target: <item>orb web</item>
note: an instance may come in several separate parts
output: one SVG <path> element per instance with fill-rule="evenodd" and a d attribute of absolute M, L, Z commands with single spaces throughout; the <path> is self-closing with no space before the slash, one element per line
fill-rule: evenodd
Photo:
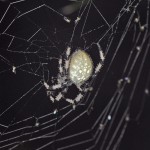
<path fill-rule="evenodd" d="M 148 110 L 147 106 L 149 97 L 150 68 L 149 61 L 150 55 L 149 51 L 150 47 L 149 14 L 149 0 L 138 1 L 132 0 L 128 0 L 111 2 L 107 0 L 103 1 L 95 0 L 69 1 L 56 3 L 55 0 L 50 1 L 44 0 L 20 0 L 16 1 L 0 1 L 0 149 L 9 149 L 13 150 L 22 149 L 29 149 L 44 150 L 48 149 L 67 150 L 86 149 L 91 150 L 98 149 L 102 150 L 131 149 L 136 149 L 149 145 L 144 145 L 144 141 L 147 140 L 144 135 L 141 140 L 140 136 L 147 132 L 144 128 L 147 121 Z M 84 94 L 82 99 L 74 108 L 64 100 L 54 103 L 50 100 L 47 94 L 48 86 L 53 85 L 57 82 L 59 70 L 59 62 L 60 58 L 66 59 L 66 53 L 67 47 L 71 47 L 71 55 L 80 48 L 84 50 L 91 58 L 93 62 L 93 68 L 95 69 L 98 63 L 104 61 L 99 58 L 99 50 L 103 51 L 105 58 L 102 69 L 91 79 L 86 82 L 86 86 L 89 86 L 91 90 L 89 90 Z M 71 85 L 65 95 L 64 99 L 70 98 L 73 99 L 78 93 L 76 86 Z M 56 96 L 62 89 L 57 90 L 53 90 L 51 94 Z M 137 137 L 140 142 L 135 142 L 133 137 Z M 142 129 L 141 134 L 137 131 Z"/>

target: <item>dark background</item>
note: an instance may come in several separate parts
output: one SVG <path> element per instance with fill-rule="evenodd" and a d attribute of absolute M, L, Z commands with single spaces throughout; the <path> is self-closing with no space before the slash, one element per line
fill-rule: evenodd
<path fill-rule="evenodd" d="M 131 119 L 129 123 L 125 134 L 119 148 L 121 150 L 150 150 L 150 116 L 149 118 L 150 110 L 150 101 L 149 94 L 144 97 L 143 99 L 143 95 L 145 87 L 150 88 L 146 85 L 149 74 L 150 67 L 149 63 L 150 56 L 149 52 L 143 68 L 143 72 L 140 78 L 140 82 L 137 86 L 131 107 Z M 21 96 L 40 80 L 40 77 L 35 78 L 34 76 L 30 76 L 30 74 L 18 71 L 16 75 L 12 73 L 6 72 L 0 75 L 0 89 L 1 109 L 4 110 L 11 105 L 13 100 L 15 102 L 17 98 Z M 51 105 L 46 97 L 45 89 L 44 88 L 35 96 L 33 101 L 32 95 L 33 97 L 34 90 L 28 95 L 18 107 L 12 110 L 7 116 L 1 117 L 1 122 L 6 124 L 15 117 L 19 120 L 27 116 L 31 116 L 33 115 L 37 117 L 49 112 L 49 109 L 53 109 L 56 107 Z M 115 60 L 106 78 L 105 83 L 100 93 L 95 100 L 103 99 L 99 103 L 102 109 L 114 92 L 116 87 L 116 83 L 121 75 L 123 65 L 127 59 L 130 50 L 130 46 L 131 42 L 130 34 L 128 34 L 124 44 L 123 43 L 122 49 L 118 56 Z M 118 14 L 124 3 L 119 0 L 104 0 L 100 1 L 96 1 L 97 6 L 105 18 L 107 19 L 108 23 L 112 22 Z M 51 18 L 56 20 L 56 24 L 51 23 L 55 20 L 47 22 L 50 24 L 50 29 L 53 33 L 53 26 L 60 30 L 60 34 L 58 31 L 58 41 L 59 41 L 57 46 L 62 53 L 66 46 L 69 38 L 70 38 L 70 34 L 65 34 L 70 32 L 72 25 L 67 27 L 66 28 L 66 24 L 61 24 L 57 19 L 59 18 Z M 8 59 L 9 59 L 12 64 L 6 65 L 6 63 L 0 62 L 1 68 L 9 69 L 9 65 L 13 65 L 14 62 L 15 66 L 24 62 L 21 55 L 14 53 L 16 54 L 5 53 L 5 48 L 10 42 L 10 38 L 1 35 L 1 46 L 0 53 Z M 73 2 L 61 0 L 53 0 L 49 2 L 52 7 L 56 10 L 60 12 L 64 6 L 70 4 L 74 4 Z M 108 66 L 113 55 L 113 49 L 108 56 L 106 60 L 106 65 L 104 65 L 102 72 L 98 77 L 98 82 L 94 84 L 96 89 L 98 83 L 102 80 L 103 76 L 106 72 Z M 139 8 L 139 12 L 141 20 L 141 24 L 145 22 L 147 0 L 144 0 Z M 30 37 L 29 30 L 28 30 L 23 33 L 18 32 L 18 27 L 14 26 L 8 33 L 15 32 L 15 36 L 21 35 L 23 38 Z M 9 5 L 9 1 L 0 1 L 0 19 L 4 13 Z M 76 35 L 73 44 L 73 48 L 77 47 L 81 47 L 86 44 L 82 41 L 78 42 L 78 35 Z M 91 37 L 87 37 L 86 40 L 89 45 L 100 35 L 95 33 Z M 98 22 L 93 23 L 96 17 L 91 17 L 91 19 L 88 23 L 87 30 L 95 23 L 95 27 L 93 29 L 98 26 Z M 99 105 L 96 105 L 92 117 L 93 121 L 97 117 L 96 114 L 99 109 Z M 130 91 L 134 87 L 131 85 L 128 89 L 126 93 L 125 100 L 130 97 Z M 117 34 L 116 41 L 118 41 L 123 30 L 121 30 L 122 25 Z M 9 18 L 4 25 L 3 23 L 0 27 L 0 31 L 2 32 L 5 25 L 9 24 Z M 39 59 L 33 56 L 29 57 L 31 62 Z M 137 115 L 140 111 L 141 110 L 143 111 L 137 121 L 136 119 Z M 26 29 L 27 28 L 34 32 L 34 28 L 26 25 Z M 135 77 L 138 69 L 138 65 L 133 74 L 133 78 Z M 72 17 L 76 16 L 76 12 L 67 15 Z M 52 56 L 58 56 L 59 54 L 52 51 Z M 90 121 L 92 125 L 92 121 L 88 120 L 87 125 L 87 129 L 90 124 Z M 56 70 L 55 71 L 55 66 L 52 65 L 54 75 Z M 68 134 L 73 132 L 70 127 L 70 131 L 68 128 Z M 106 30 L 104 26 L 104 31 L 100 32 L 102 35 Z M 19 114 L 18 112 L 18 108 L 26 108 L 22 110 L 19 109 Z M 16 13 L 17 12 L 12 11 L 15 17 Z M 101 46 L 105 45 L 105 39 Z M 81 123 L 81 131 L 84 127 Z M 29 10 L 32 3 L 29 3 Z M 33 18 L 38 21 L 39 18 Z M 54 40 L 55 40 L 55 37 L 50 37 Z M 34 89 L 36 91 L 40 86 Z M 41 106 L 41 101 L 44 101 L 42 105 Z M 32 4 L 36 6 L 36 2 Z M 44 17 L 40 18 L 44 21 Z M 32 108 L 36 103 L 36 107 Z M 144 105 L 144 109 L 140 106 Z M 78 129 L 74 128 L 74 132 Z M 23 45 L 25 49 L 26 48 L 24 43 Z M 74 88 L 73 86 L 73 91 L 76 92 Z M 3 40 L 6 43 L 2 43 Z M 92 56 L 96 58 L 98 56 Z M 139 65 L 141 62 L 139 59 Z M 145 45 L 149 44 L 147 42 Z M 95 118 L 93 117 L 95 114 Z M 115 41 L 114 46 L 115 48 Z"/>

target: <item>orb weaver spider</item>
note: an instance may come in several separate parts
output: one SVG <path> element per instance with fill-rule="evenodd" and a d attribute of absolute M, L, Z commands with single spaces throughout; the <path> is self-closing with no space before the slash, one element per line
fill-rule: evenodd
<path fill-rule="evenodd" d="M 88 53 L 81 49 L 80 48 L 71 54 L 71 47 L 67 47 L 65 54 L 65 58 L 60 57 L 58 63 L 59 66 L 58 67 L 59 72 L 57 78 L 57 83 L 53 85 L 49 86 L 45 81 L 44 84 L 44 85 L 47 90 L 47 94 L 52 102 L 54 103 L 55 101 L 59 102 L 62 98 L 63 99 L 71 104 L 72 104 L 73 108 L 75 108 L 75 105 L 80 102 L 86 92 L 92 90 L 92 88 L 91 87 L 83 86 L 90 77 L 95 77 L 99 71 L 100 71 L 105 58 L 105 57 L 102 50 L 98 44 L 99 49 L 98 54 L 99 52 L 99 61 L 95 68 L 94 70 L 94 68 L 93 61 Z M 79 91 L 75 98 L 73 99 L 68 98 L 64 98 L 65 93 L 69 90 L 67 89 L 73 84 L 77 87 Z M 52 91 L 56 90 L 60 90 L 61 88 L 61 91 L 56 95 L 54 95 Z"/>

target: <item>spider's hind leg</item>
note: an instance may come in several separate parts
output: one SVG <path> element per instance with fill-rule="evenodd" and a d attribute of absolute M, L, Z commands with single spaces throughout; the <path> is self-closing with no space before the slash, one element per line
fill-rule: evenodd
<path fill-rule="evenodd" d="M 105 59 L 104 53 L 103 53 L 102 49 L 99 44 L 97 44 L 99 55 L 99 61 L 95 69 L 95 74 L 96 74 L 101 70 L 103 63 Z"/>

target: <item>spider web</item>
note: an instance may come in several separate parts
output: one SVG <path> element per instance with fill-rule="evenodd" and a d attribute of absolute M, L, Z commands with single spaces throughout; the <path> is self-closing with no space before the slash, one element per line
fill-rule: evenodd
<path fill-rule="evenodd" d="M 15 149 L 42 150 L 49 149 L 68 150 L 85 149 L 89 150 L 96 149 L 105 150 L 128 149 L 136 149 L 132 143 L 137 134 L 135 128 L 144 130 L 142 127 L 136 128 L 138 124 L 147 119 L 147 107 L 149 96 L 150 69 L 149 58 L 150 41 L 149 22 L 149 0 L 138 1 L 132 0 L 127 0 L 121 1 L 117 0 L 111 1 L 86 0 L 80 1 L 70 1 L 22 0 L 10 2 L 6 1 L 0 2 L 0 13 L 1 17 L 0 22 L 0 92 L 0 149 Z M 100 72 L 90 81 L 86 81 L 94 89 L 86 93 L 81 101 L 74 109 L 70 104 L 63 100 L 56 104 L 52 103 L 47 95 L 47 91 L 44 85 L 45 80 L 49 85 L 57 83 L 57 74 L 59 73 L 58 62 L 60 57 L 65 57 L 65 51 L 70 45 L 72 53 L 78 48 L 82 48 L 90 54 L 95 66 L 98 61 L 97 52 L 100 48 L 104 52 L 105 58 L 104 64 Z M 70 97 L 75 97 L 77 91 L 73 85 L 65 98 Z M 141 140 L 142 150 L 145 145 Z"/>

